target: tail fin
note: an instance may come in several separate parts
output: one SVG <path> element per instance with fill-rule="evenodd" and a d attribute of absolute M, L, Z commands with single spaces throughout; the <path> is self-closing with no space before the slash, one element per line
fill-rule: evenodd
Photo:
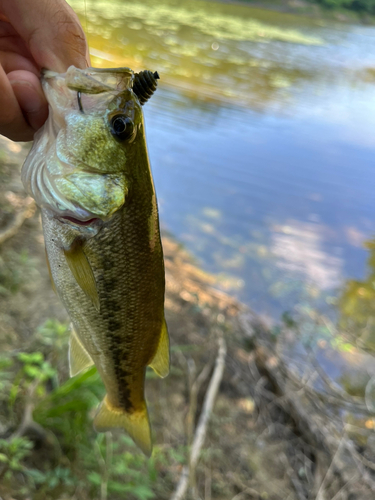
<path fill-rule="evenodd" d="M 149 419 L 146 404 L 142 411 L 132 413 L 128 413 L 121 409 L 112 407 L 108 401 L 107 396 L 105 396 L 94 419 L 94 427 L 97 432 L 104 432 L 112 429 L 113 428 L 124 428 L 136 444 L 143 452 L 146 456 L 150 457 L 152 452 L 152 446 L 151 433 Z"/>

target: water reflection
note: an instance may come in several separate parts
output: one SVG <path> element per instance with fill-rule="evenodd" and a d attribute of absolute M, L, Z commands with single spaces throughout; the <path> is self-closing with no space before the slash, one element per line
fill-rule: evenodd
<path fill-rule="evenodd" d="M 367 273 L 363 280 L 347 279 L 343 285 L 338 297 L 331 297 L 331 303 L 336 306 L 337 321 L 330 321 L 329 310 L 323 311 L 312 306 L 311 302 L 300 301 L 294 310 L 294 320 L 287 325 L 289 329 L 280 334 L 278 343 L 284 357 L 302 377 L 310 378 L 313 373 L 318 374 L 315 384 L 316 388 L 324 393 L 329 389 L 339 397 L 348 402 L 354 397 L 356 402 L 363 401 L 366 415 L 373 413 L 375 409 L 375 299 L 375 240 L 373 239 L 365 243 L 368 250 Z M 342 411 L 344 420 L 351 424 L 358 426 L 357 431 L 364 426 L 369 430 L 373 429 L 373 419 L 353 422 L 353 418 L 359 418 L 359 414 L 353 414 L 353 408 L 346 409 L 343 401 Z M 291 254 L 295 251 L 294 245 L 289 245 Z M 292 231 L 293 236 L 299 235 L 299 231 Z M 310 234 L 309 239 L 316 241 Z M 296 326 L 295 334 L 291 333 Z M 290 265 L 294 265 L 293 258 Z M 308 260 L 315 258 L 310 256 Z"/>
<path fill-rule="evenodd" d="M 272 252 L 277 258 L 277 266 L 282 269 L 295 274 L 300 275 L 303 280 L 312 284 L 322 290 L 334 288 L 341 284 L 342 270 L 343 262 L 341 258 L 330 254 L 324 251 L 322 247 L 325 229 L 324 227 L 318 224 L 308 223 L 303 223 L 296 221 L 292 221 L 287 225 L 276 229 L 273 237 Z"/>
<path fill-rule="evenodd" d="M 369 253 L 367 264 L 367 277 L 363 280 L 348 280 L 344 286 L 339 305 L 341 314 L 339 325 L 352 336 L 354 342 L 360 347 L 375 353 L 375 238 L 365 243 Z"/>
<path fill-rule="evenodd" d="M 151 157 L 161 205 L 162 219 L 168 228 L 185 242 L 212 272 L 226 271 L 246 283 L 239 291 L 241 298 L 260 310 L 276 315 L 291 307 L 305 292 L 307 278 L 312 278 L 315 287 L 333 291 L 346 276 L 362 276 L 366 254 L 360 243 L 375 230 L 371 213 L 375 210 L 371 182 L 374 148 L 350 144 L 343 138 L 355 124 L 331 124 L 320 118 L 261 116 L 257 113 L 186 98 L 180 93 L 168 91 L 155 96 L 145 113 L 150 126 L 148 130 Z M 284 229 L 292 226 L 291 234 L 286 236 Z M 295 253 L 289 253 L 288 244 L 296 248 Z M 171 99 L 173 114 L 168 105 Z"/>

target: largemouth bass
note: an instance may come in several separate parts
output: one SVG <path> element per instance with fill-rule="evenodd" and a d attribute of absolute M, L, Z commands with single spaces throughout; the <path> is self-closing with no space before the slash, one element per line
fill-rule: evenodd
<path fill-rule="evenodd" d="M 34 144 L 23 166 L 22 179 L 27 190 L 41 208 L 47 260 L 53 285 L 69 314 L 73 325 L 69 349 L 70 375 L 75 375 L 95 364 L 107 391 L 94 420 L 94 426 L 98 432 L 118 427 L 123 427 L 147 456 L 152 452 L 150 425 L 144 393 L 146 367 L 150 365 L 159 376 L 165 377 L 169 370 L 169 340 L 164 315 L 164 295 L 165 285 L 163 255 L 160 237 L 157 202 L 148 157 L 141 104 L 132 89 L 134 73 L 126 68 L 103 70 L 89 68 L 84 71 L 71 66 L 64 75 L 46 71 L 41 81 L 50 107 L 49 119 L 35 137 Z"/>

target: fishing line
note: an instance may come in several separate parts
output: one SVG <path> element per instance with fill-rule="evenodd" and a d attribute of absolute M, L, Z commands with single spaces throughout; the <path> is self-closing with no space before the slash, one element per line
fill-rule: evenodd
<path fill-rule="evenodd" d="M 84 0 L 84 6 L 85 24 L 85 29 L 87 41 L 88 46 L 88 50 L 90 49 L 89 38 L 88 22 L 87 9 L 87 4 L 88 0 Z"/>

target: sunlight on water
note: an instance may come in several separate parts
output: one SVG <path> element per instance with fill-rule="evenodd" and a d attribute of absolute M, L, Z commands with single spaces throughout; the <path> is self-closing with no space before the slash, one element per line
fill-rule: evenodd
<path fill-rule="evenodd" d="M 292 16 L 284 16 L 286 21 L 283 27 L 273 14 L 269 23 L 260 10 L 257 17 L 249 16 L 247 8 L 221 5 L 212 10 L 212 3 L 199 1 L 189 2 L 113 2 L 88 1 L 85 15 L 84 0 L 70 2 L 81 14 L 82 24 L 87 24 L 93 65 L 105 66 L 129 64 L 136 69 L 157 64 L 159 72 L 163 73 L 163 81 L 189 89 L 209 98 L 219 96 L 238 103 L 268 100 L 266 93 L 274 94 L 298 81 L 308 80 L 311 70 L 292 67 L 284 61 L 280 64 L 283 49 L 271 50 L 270 43 L 288 43 L 292 45 L 319 46 L 325 44 L 322 36 L 310 33 L 311 27 L 306 25 L 301 29 L 297 19 Z M 256 98 L 260 92 L 263 98 Z"/>

